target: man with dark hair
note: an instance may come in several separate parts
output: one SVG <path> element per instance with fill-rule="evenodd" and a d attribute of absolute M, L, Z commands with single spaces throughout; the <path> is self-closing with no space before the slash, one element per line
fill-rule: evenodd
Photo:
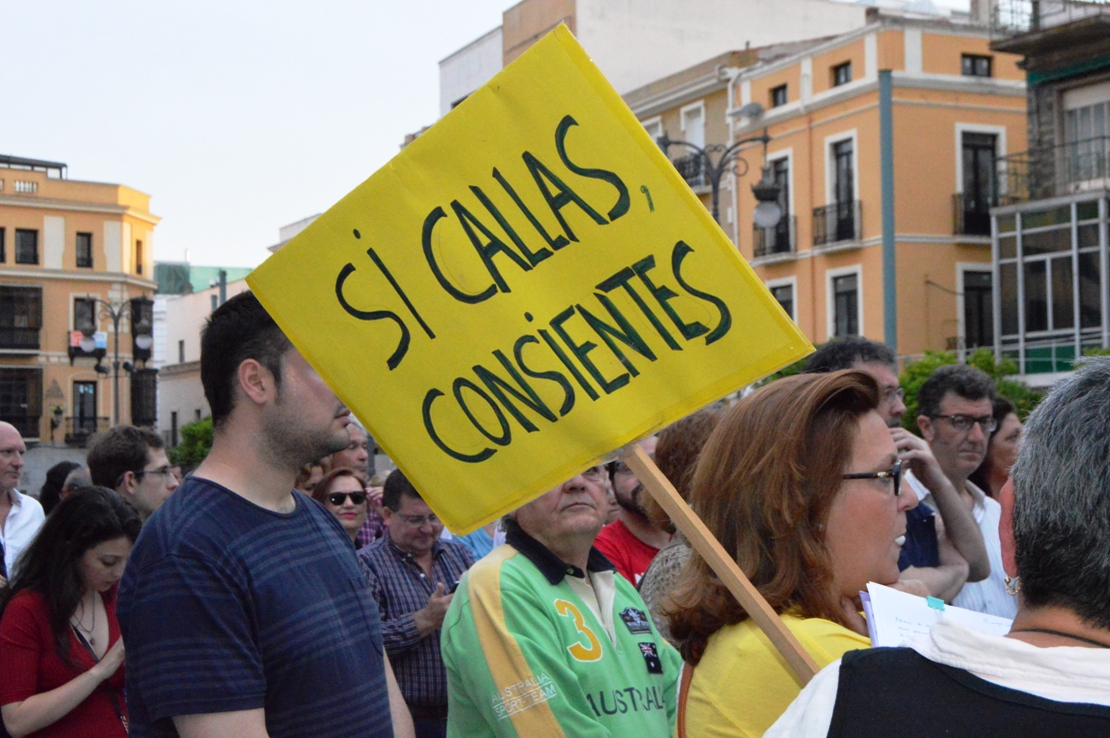
<path fill-rule="evenodd" d="M 464 579 L 445 618 L 442 653 L 447 670 L 450 701 L 449 736 L 538 737 L 542 736 L 618 736 L 626 738 L 673 735 L 682 658 L 658 633 L 633 585 L 593 546 L 605 516 L 605 467 L 598 465 L 584 471 L 510 514 L 505 520 L 506 542 L 476 564 Z"/>
<path fill-rule="evenodd" d="M 370 590 L 382 613 L 383 641 L 394 665 L 400 689 L 413 717 L 417 738 L 445 738 L 447 723 L 447 678 L 440 650 L 440 633 L 444 617 L 458 582 L 475 561 L 468 548 L 455 542 L 438 540 L 444 526 L 401 471 L 397 468 L 386 478 L 383 496 L 386 535 L 360 551 L 359 556 Z"/>
<path fill-rule="evenodd" d="M 412 735 L 411 723 L 382 649 L 379 617 L 348 538 L 334 515 L 291 487 L 300 467 L 346 446 L 349 412 L 284 335 L 250 291 L 233 297 L 211 314 L 201 340 L 201 377 L 216 426 L 211 452 L 175 495 L 146 524 L 134 548 L 120 588 L 117 614 L 128 651 L 127 692 L 132 736 L 271 738 L 311 735 L 317 737 Z"/>
<path fill-rule="evenodd" d="M 918 390 L 918 426 L 946 477 L 958 494 L 961 507 L 972 516 L 980 531 L 988 556 L 989 569 L 983 577 L 970 576 L 968 581 L 951 600 L 954 605 L 1009 618 L 1016 614 L 1016 603 L 1005 591 L 999 525 L 1001 511 L 1000 504 L 967 479 L 981 464 L 987 452 L 989 438 L 997 424 L 993 414 L 994 385 L 990 377 L 979 369 L 963 364 L 942 366 L 934 372 Z M 933 508 L 937 505 L 937 486 L 909 475 L 907 479 L 921 501 Z M 943 523 L 951 535 L 950 515 L 942 510 Z"/>
<path fill-rule="evenodd" d="M 920 580 L 933 596 L 950 601 L 969 578 L 973 581 L 985 578 L 989 571 L 989 562 L 982 536 L 970 512 L 961 503 L 955 487 L 951 485 L 926 442 L 905 430 L 900 424 L 906 409 L 903 401 L 904 393 L 898 380 L 896 358 L 890 347 L 861 337 L 848 337 L 827 342 L 810 356 L 804 371 L 811 373 L 856 369 L 870 374 L 879 384 L 882 395 L 878 411 L 890 429 L 902 461 L 909 465 L 905 477 L 924 480 L 927 488 L 934 491 L 934 506 L 919 505 L 907 512 L 906 538 L 899 564 L 903 581 Z"/>
<path fill-rule="evenodd" d="M 658 526 L 650 520 L 643 500 L 648 493 L 623 461 L 614 461 L 609 468 L 609 475 L 616 500 L 621 509 L 617 520 L 605 526 L 597 537 L 594 545 L 613 563 L 619 573 L 634 585 L 638 584 L 657 553 L 672 540 L 672 533 Z M 650 436 L 640 443 L 648 456 L 653 456 L 658 440 L 658 436 Z"/>
<path fill-rule="evenodd" d="M 87 461 L 93 484 L 114 489 L 133 505 L 145 522 L 165 501 L 178 486 L 178 482 L 172 471 L 161 437 L 152 429 L 121 424 L 96 437 L 88 453 Z"/>

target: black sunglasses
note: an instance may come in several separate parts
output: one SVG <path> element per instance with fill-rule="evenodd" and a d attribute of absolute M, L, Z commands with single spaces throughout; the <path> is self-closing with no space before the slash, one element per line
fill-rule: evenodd
<path fill-rule="evenodd" d="M 903 463 L 901 460 L 897 460 L 890 470 L 875 472 L 842 474 L 842 478 L 846 480 L 855 479 L 893 479 L 894 495 L 897 498 L 900 494 L 901 475 Z"/>
<path fill-rule="evenodd" d="M 329 493 L 327 496 L 328 503 L 334 506 L 340 506 L 344 504 L 346 498 L 349 497 L 354 505 L 360 505 L 366 502 L 367 496 L 363 490 L 356 492 L 341 492 Z"/>

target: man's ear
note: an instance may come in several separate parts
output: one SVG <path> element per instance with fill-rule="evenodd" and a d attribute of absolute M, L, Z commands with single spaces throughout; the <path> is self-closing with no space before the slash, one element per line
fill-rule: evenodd
<path fill-rule="evenodd" d="M 134 497 L 137 484 L 137 479 L 133 471 L 125 472 L 117 489 L 117 491 L 130 497 Z"/>
<path fill-rule="evenodd" d="M 239 387 L 248 400 L 257 405 L 261 405 L 273 400 L 276 393 L 276 383 L 272 373 L 258 361 L 254 359 L 246 359 L 238 367 L 237 376 Z"/>
<path fill-rule="evenodd" d="M 918 427 L 924 439 L 931 444 L 935 435 L 935 431 L 932 420 L 929 416 L 919 414 L 916 419 Z"/>
<path fill-rule="evenodd" d="M 1013 518 L 1014 500 L 1013 481 L 1010 477 L 1000 491 L 998 500 L 1001 507 L 1001 514 L 999 524 L 999 533 L 1003 566 L 1005 573 L 1011 577 L 1018 576 L 1016 561 L 1016 550 L 1013 531 Z"/>

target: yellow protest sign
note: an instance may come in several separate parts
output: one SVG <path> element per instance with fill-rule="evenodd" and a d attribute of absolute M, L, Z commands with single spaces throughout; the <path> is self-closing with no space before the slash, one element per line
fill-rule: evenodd
<path fill-rule="evenodd" d="M 759 281 L 674 168 L 565 27 L 559 27 L 491 80 L 252 273 L 247 282 L 292 341 L 357 415 L 452 531 L 468 532 L 566 480 L 599 457 L 807 354 L 813 348 Z"/>

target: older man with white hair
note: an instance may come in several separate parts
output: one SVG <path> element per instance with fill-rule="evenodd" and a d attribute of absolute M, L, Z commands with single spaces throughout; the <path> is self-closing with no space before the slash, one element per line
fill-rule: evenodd
<path fill-rule="evenodd" d="M 38 532 L 44 521 L 43 509 L 37 500 L 16 490 L 24 463 L 23 457 L 26 452 L 26 446 L 19 431 L 9 423 L 0 421 L 0 586 L 4 586 L 14 568 L 17 558 Z"/>
<path fill-rule="evenodd" d="M 635 589 L 593 545 L 603 525 L 606 510 L 605 467 L 595 465 L 511 514 L 506 520 L 506 542 L 475 565 L 463 579 L 442 626 L 442 654 L 449 680 L 448 736 L 583 736 L 620 735 L 641 737 L 673 734 L 681 658 L 659 635 Z"/>

